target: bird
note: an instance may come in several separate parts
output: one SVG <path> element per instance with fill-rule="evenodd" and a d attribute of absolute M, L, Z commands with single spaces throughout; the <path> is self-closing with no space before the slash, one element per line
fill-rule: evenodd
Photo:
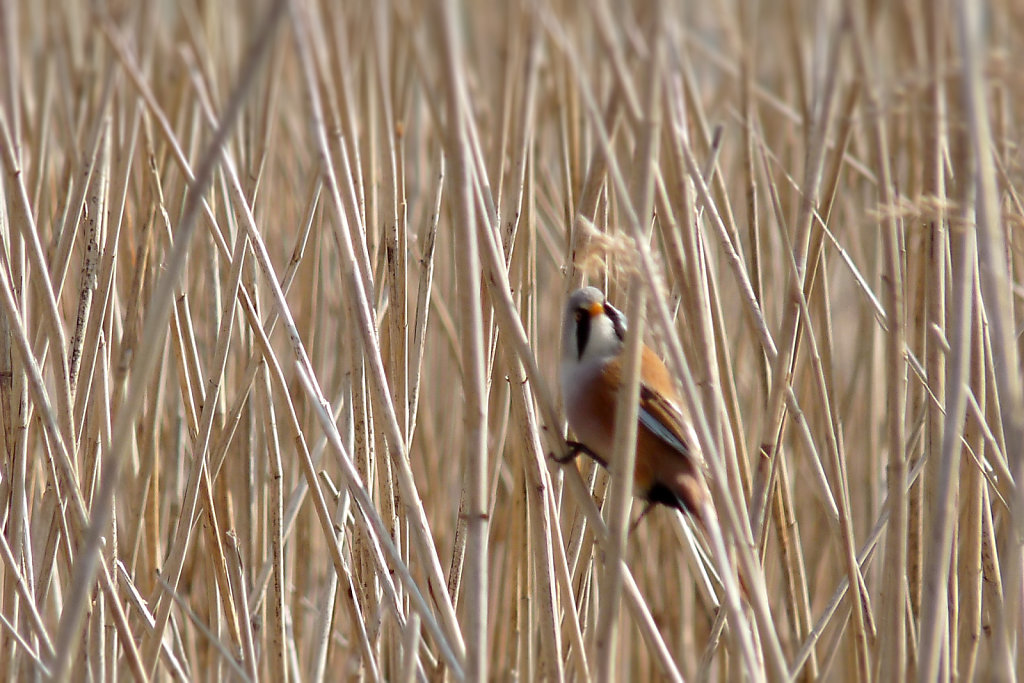
<path fill-rule="evenodd" d="M 600 289 L 589 286 L 573 291 L 566 304 L 562 325 L 560 379 L 565 415 L 577 441 L 569 441 L 569 453 L 555 460 L 563 464 L 572 461 L 582 452 L 606 468 L 614 454 L 616 402 L 623 379 L 623 354 L 627 324 L 624 314 L 608 302 Z M 686 513 L 705 531 L 710 508 L 710 495 L 705 476 L 705 464 L 685 409 L 681 405 L 669 371 L 656 353 L 645 344 L 642 349 L 633 496 L 648 503 L 634 526 L 656 505 L 663 505 Z"/>

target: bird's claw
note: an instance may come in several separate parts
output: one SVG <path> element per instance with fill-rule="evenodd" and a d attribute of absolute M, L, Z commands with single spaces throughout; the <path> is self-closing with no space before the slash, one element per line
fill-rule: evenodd
<path fill-rule="evenodd" d="M 603 466 L 605 465 L 605 461 L 586 445 L 580 442 L 570 440 L 566 442 L 569 447 L 568 451 L 565 455 L 558 457 L 551 455 L 552 460 L 560 464 L 565 464 L 575 459 L 578 455 L 583 454 L 588 456 Z"/>

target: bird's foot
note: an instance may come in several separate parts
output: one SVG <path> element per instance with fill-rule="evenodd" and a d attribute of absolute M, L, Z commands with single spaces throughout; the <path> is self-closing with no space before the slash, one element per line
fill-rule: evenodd
<path fill-rule="evenodd" d="M 567 441 L 569 449 L 564 455 L 560 456 L 550 455 L 552 460 L 559 464 L 566 464 L 576 458 L 581 453 L 588 453 L 589 449 L 584 444 L 574 441 Z"/>
<path fill-rule="evenodd" d="M 605 461 L 587 446 L 580 442 L 570 440 L 566 442 L 569 447 L 569 449 L 565 455 L 558 457 L 552 455 L 552 460 L 560 464 L 565 464 L 575 459 L 578 455 L 583 454 L 588 456 L 603 466 L 605 465 Z"/>

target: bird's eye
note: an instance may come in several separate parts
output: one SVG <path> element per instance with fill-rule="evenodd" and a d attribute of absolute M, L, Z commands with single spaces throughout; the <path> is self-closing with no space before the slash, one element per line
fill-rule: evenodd
<path fill-rule="evenodd" d="M 584 316 L 584 311 L 577 309 L 574 314 L 574 318 L 577 323 L 581 321 L 582 320 Z"/>

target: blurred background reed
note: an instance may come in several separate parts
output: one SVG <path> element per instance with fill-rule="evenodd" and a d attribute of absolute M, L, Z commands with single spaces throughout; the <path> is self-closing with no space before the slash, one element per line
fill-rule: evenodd
<path fill-rule="evenodd" d="M 375 2 L 0 2 L 0 454 L 2 679 L 533 680 L 786 680 L 1013 680 L 1021 675 L 1024 401 L 1021 367 L 1021 126 L 1024 11 L 1013 1 L 781 2 Z M 587 279 L 619 305 L 646 300 L 646 337 L 678 377 L 708 464 L 727 557 L 676 513 L 659 508 L 630 533 L 601 503 L 612 486 L 603 469 L 552 463 L 566 449 L 558 386 L 559 328 L 566 294 Z"/>

